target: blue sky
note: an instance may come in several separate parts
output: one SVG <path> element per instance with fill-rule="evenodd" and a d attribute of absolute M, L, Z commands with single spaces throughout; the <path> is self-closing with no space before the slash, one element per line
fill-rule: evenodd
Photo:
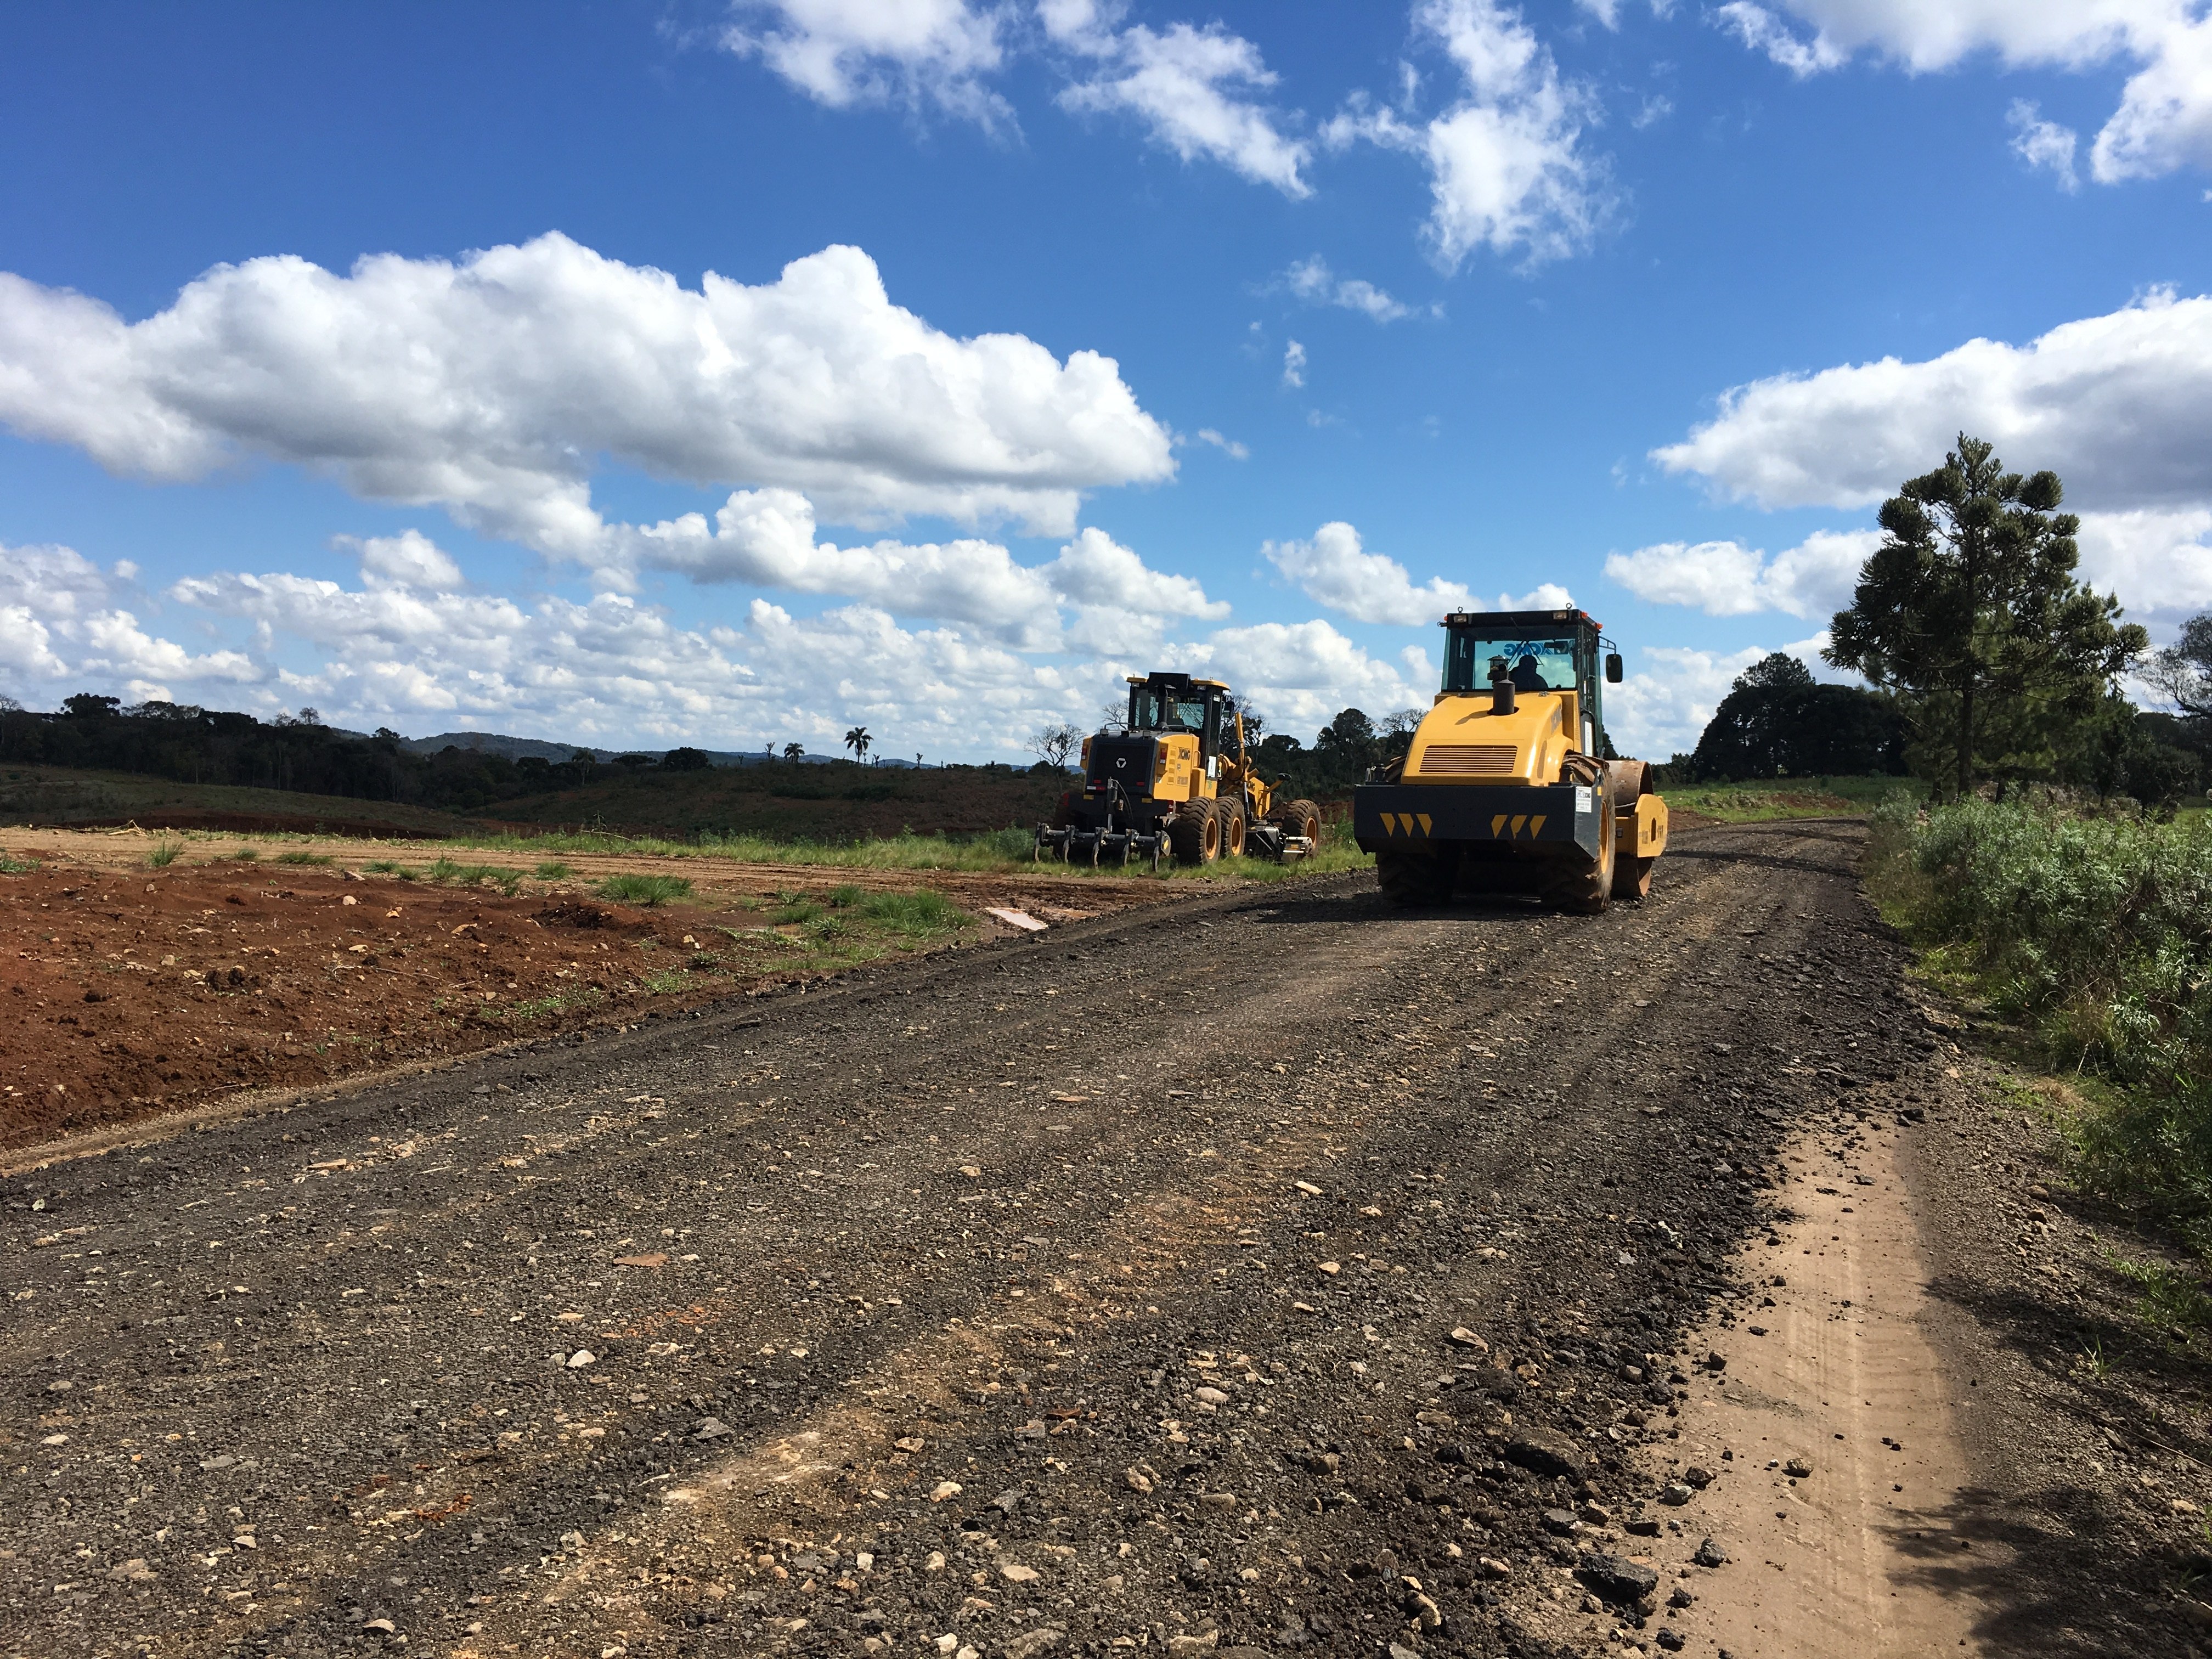
<path fill-rule="evenodd" d="M 1686 748 L 1735 671 L 1767 648 L 1811 653 L 1870 542 L 1873 502 L 1967 427 L 2023 467 L 2056 466 L 2084 516 L 2084 570 L 2162 637 L 2212 600 L 2212 306 L 2204 295 L 2212 30 L 2192 0 L 1853 0 L 1188 6 L 1073 0 L 797 0 L 726 4 L 18 7 L 0 29 L 0 690 L 33 707 L 83 688 L 428 732 L 471 726 L 603 744 L 834 744 L 858 720 L 890 752 L 1003 757 L 1047 720 L 1091 720 L 1125 672 L 1176 663 L 1224 673 L 1282 730 L 1426 701 L 1442 609 L 1565 589 L 1627 648 L 1632 679 L 1608 708 L 1624 748 Z"/>

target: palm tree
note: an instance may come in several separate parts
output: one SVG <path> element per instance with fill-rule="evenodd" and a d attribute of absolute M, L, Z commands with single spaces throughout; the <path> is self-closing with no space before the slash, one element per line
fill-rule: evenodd
<path fill-rule="evenodd" d="M 848 731 L 844 739 L 845 745 L 853 749 L 857 761 L 864 759 L 872 740 L 866 726 L 856 726 Z"/>
<path fill-rule="evenodd" d="M 787 743 L 784 751 L 784 757 L 787 760 L 796 760 L 804 757 L 805 751 L 803 745 L 796 742 Z"/>

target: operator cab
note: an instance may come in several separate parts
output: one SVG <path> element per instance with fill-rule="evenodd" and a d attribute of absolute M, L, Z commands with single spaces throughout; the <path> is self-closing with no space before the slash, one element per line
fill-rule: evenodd
<path fill-rule="evenodd" d="M 1583 611 L 1565 610 L 1450 614 L 1443 621 L 1447 634 L 1442 695 L 1473 696 L 1489 691 L 1500 673 L 1519 694 L 1574 693 L 1577 696 L 1582 729 L 1579 745 L 1584 753 L 1603 755 L 1606 739 L 1601 713 L 1601 667 L 1603 683 L 1620 684 L 1623 675 L 1619 653 L 1601 653 L 1601 627 Z"/>
<path fill-rule="evenodd" d="M 1142 678 L 1130 677 L 1128 728 L 1131 732 L 1188 732 L 1198 735 L 1202 759 L 1211 760 L 1220 750 L 1228 688 L 1224 682 L 1194 678 L 1187 674 L 1162 672 Z"/>

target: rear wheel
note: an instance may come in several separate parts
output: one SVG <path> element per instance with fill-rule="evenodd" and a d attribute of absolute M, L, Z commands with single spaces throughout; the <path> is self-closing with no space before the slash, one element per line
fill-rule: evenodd
<path fill-rule="evenodd" d="M 1544 897 L 1555 908 L 1579 914 L 1595 915 L 1604 912 L 1613 895 L 1616 861 L 1616 818 L 1611 793 L 1599 791 L 1601 848 L 1596 860 L 1586 864 L 1577 860 L 1562 863 L 1545 886 Z"/>
<path fill-rule="evenodd" d="M 1321 826 L 1320 809 L 1314 801 L 1301 799 L 1291 801 L 1277 813 L 1277 818 L 1286 836 L 1304 837 L 1313 842 L 1317 849 Z"/>
<path fill-rule="evenodd" d="M 1240 859 L 1245 854 L 1247 822 L 1244 805 L 1241 799 L 1232 798 L 1215 801 L 1215 812 L 1221 823 L 1221 856 Z"/>
<path fill-rule="evenodd" d="M 1456 848 L 1431 847 L 1387 848 L 1376 853 L 1376 866 L 1380 889 L 1385 897 L 1399 906 L 1407 908 L 1440 906 L 1449 900 L 1455 885 L 1458 863 Z"/>
<path fill-rule="evenodd" d="M 1219 856 L 1221 847 L 1221 825 L 1210 800 L 1200 799 L 1184 803 L 1170 825 L 1170 838 L 1177 861 L 1188 865 L 1208 865 Z"/>

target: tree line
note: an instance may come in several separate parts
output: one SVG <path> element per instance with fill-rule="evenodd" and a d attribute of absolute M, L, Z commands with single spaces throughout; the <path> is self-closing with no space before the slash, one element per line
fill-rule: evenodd
<path fill-rule="evenodd" d="M 429 756 L 411 751 L 398 733 L 385 728 L 368 736 L 328 727 L 313 708 L 264 721 L 252 714 L 158 701 L 125 707 L 117 697 L 83 693 L 70 697 L 54 712 L 33 711 L 0 698 L 0 763 L 131 772 L 193 783 L 245 786 L 464 811 L 478 810 L 496 801 L 576 787 L 595 779 L 648 771 L 697 771 L 712 764 L 705 750 L 686 746 L 656 754 L 624 754 L 604 763 L 580 749 L 565 762 L 532 757 L 515 757 L 452 745 Z"/>

